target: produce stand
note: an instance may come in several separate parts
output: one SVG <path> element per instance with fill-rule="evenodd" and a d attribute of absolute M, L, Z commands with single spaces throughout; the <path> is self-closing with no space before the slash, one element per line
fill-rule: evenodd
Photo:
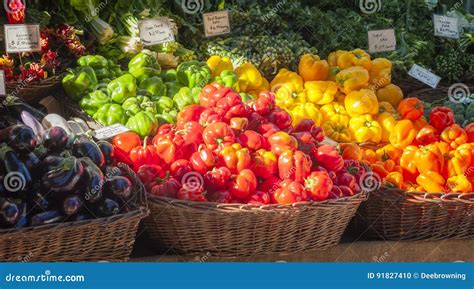
<path fill-rule="evenodd" d="M 0 245 L 0 261 L 21 261 L 254 262 L 296 261 L 301 262 L 473 262 L 474 229 L 474 18 L 470 0 L 462 5 L 448 1 L 391 1 L 374 10 L 362 1 L 190 1 L 139 1 L 5 1 L 0 40 Z"/>

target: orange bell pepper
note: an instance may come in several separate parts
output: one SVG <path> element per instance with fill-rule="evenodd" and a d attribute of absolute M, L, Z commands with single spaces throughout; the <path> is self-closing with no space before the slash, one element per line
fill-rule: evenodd
<path fill-rule="evenodd" d="M 391 183 L 392 184 L 399 188 L 402 188 L 403 184 L 403 177 L 402 173 L 398 172 L 390 172 L 385 178 L 385 182 Z"/>
<path fill-rule="evenodd" d="M 328 64 L 332 67 L 337 67 L 337 62 L 340 56 L 349 51 L 343 50 L 336 50 L 338 51 L 331 52 L 328 56 Z"/>
<path fill-rule="evenodd" d="M 364 151 L 363 149 L 362 159 L 366 161 L 371 164 L 376 163 L 378 160 L 376 153 L 376 152 L 370 149 L 365 149 Z"/>
<path fill-rule="evenodd" d="M 465 158 L 470 158 L 471 161 L 470 162 L 468 167 L 469 167 L 472 172 L 473 177 L 474 175 L 474 144 L 468 143 L 467 143 L 459 146 L 456 150 Z"/>
<path fill-rule="evenodd" d="M 404 119 L 412 120 L 416 120 L 420 119 L 423 115 L 423 105 L 421 101 L 417 98 L 411 97 L 412 98 L 407 98 L 403 100 L 399 103 L 398 110 L 399 113 L 401 118 Z"/>
<path fill-rule="evenodd" d="M 465 174 L 469 167 L 471 163 L 471 158 L 472 160 L 471 154 L 461 154 L 461 152 L 457 150 L 454 150 L 444 155 L 445 160 L 445 164 L 443 174 L 446 177 L 451 177 Z"/>
<path fill-rule="evenodd" d="M 417 169 L 421 174 L 431 171 L 439 173 L 442 173 L 444 168 L 444 156 L 436 145 L 431 144 L 426 146 L 425 146 L 418 149 L 415 154 L 415 157 Z"/>
<path fill-rule="evenodd" d="M 411 144 L 415 138 L 417 133 L 413 126 L 413 123 L 409 120 L 402 120 L 397 122 L 390 134 L 389 140 L 392 145 L 398 148 L 402 149 L 407 146 Z"/>
<path fill-rule="evenodd" d="M 419 175 L 416 179 L 417 183 L 427 192 L 443 192 L 444 190 L 444 186 L 446 182 L 443 176 L 436 172 L 430 171 L 427 172 Z"/>
<path fill-rule="evenodd" d="M 444 142 L 439 141 L 431 144 L 432 145 L 436 146 L 439 150 L 442 156 L 450 152 L 451 150 L 451 148 L 449 144 Z"/>
<path fill-rule="evenodd" d="M 338 145 L 340 146 L 341 156 L 346 160 L 350 159 L 359 161 L 362 160 L 363 152 L 360 147 L 360 146 L 354 143 L 342 143 Z"/>
<path fill-rule="evenodd" d="M 388 113 L 395 116 L 396 115 L 398 114 L 397 110 L 388 102 L 382 101 L 381 102 L 379 98 L 379 113 L 387 112 Z"/>
<path fill-rule="evenodd" d="M 414 127 L 417 132 L 421 130 L 421 129 L 427 125 L 428 125 L 428 122 L 424 116 L 421 117 L 421 118 L 412 121 Z"/>
<path fill-rule="evenodd" d="M 457 124 L 452 124 L 452 125 L 448 127 L 443 130 L 440 136 L 441 140 L 447 143 L 451 146 L 451 148 L 455 149 L 460 145 L 466 143 L 468 138 L 466 132 Z"/>
<path fill-rule="evenodd" d="M 419 173 L 417 169 L 415 156 L 417 151 L 418 151 L 418 148 L 414 146 L 406 146 L 408 147 L 404 148 L 403 152 L 400 158 L 400 165 L 403 170 L 403 175 L 405 180 L 414 181 L 416 181 L 415 180 Z"/>
<path fill-rule="evenodd" d="M 464 175 L 460 175 L 456 176 L 453 176 L 447 179 L 447 187 L 451 192 L 460 193 L 469 193 L 473 191 L 472 189 L 473 189 L 472 185 L 469 179 Z"/>
<path fill-rule="evenodd" d="M 421 146 L 430 144 L 435 142 L 439 140 L 439 137 L 435 128 L 430 125 L 426 125 L 418 131 L 418 132 L 413 143 L 415 145 Z"/>
<path fill-rule="evenodd" d="M 392 160 L 397 163 L 399 163 L 401 156 L 403 152 L 403 149 L 398 148 L 392 145 L 392 144 L 388 144 L 383 147 L 376 150 L 376 153 L 380 161 Z"/>
<path fill-rule="evenodd" d="M 387 112 L 383 112 L 379 114 L 377 118 L 377 122 L 381 125 L 382 130 L 382 134 L 381 141 L 387 144 L 390 140 L 389 139 L 391 133 L 394 129 L 394 128 L 397 123 L 397 121 L 395 117 L 391 114 Z"/>
<path fill-rule="evenodd" d="M 321 60 L 318 55 L 308 54 L 304 54 L 300 59 L 298 70 L 299 74 L 303 79 L 304 81 L 327 80 L 329 75 L 329 63 L 325 60 Z"/>
<path fill-rule="evenodd" d="M 371 164 L 372 172 L 376 174 L 382 179 L 384 179 L 390 172 L 384 167 L 383 163 L 379 162 L 375 162 L 377 163 Z"/>

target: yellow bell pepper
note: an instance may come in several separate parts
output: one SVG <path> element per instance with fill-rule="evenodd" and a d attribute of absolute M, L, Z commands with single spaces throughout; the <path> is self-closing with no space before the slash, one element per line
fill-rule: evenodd
<path fill-rule="evenodd" d="M 403 184 L 403 175 L 399 172 L 391 172 L 385 177 L 384 181 L 391 184 L 396 186 L 398 188 L 402 188 Z"/>
<path fill-rule="evenodd" d="M 278 73 L 271 82 L 270 85 L 273 91 L 277 91 L 272 88 L 278 88 L 281 84 L 286 83 L 292 83 L 297 87 L 301 88 L 302 91 L 303 87 L 303 78 L 295 72 L 290 71 L 284 68 L 280 69 Z"/>
<path fill-rule="evenodd" d="M 357 67 L 351 67 L 343 70 L 339 72 L 336 76 L 336 81 L 341 91 L 347 94 L 353 91 L 356 91 L 361 89 L 367 87 L 369 79 L 369 74 L 367 70 L 361 67 L 355 66 Z"/>
<path fill-rule="evenodd" d="M 381 139 L 382 133 L 382 129 L 379 123 L 373 120 L 370 114 L 363 115 L 351 118 L 349 122 L 349 127 L 351 131 L 354 140 L 358 142 L 366 142 L 379 143 Z"/>
<path fill-rule="evenodd" d="M 211 70 L 212 74 L 212 78 L 214 78 L 220 75 L 222 71 L 226 70 L 233 71 L 234 69 L 233 65 L 230 59 L 226 57 L 221 57 L 217 55 L 213 55 L 207 60 L 207 64 Z"/>
<path fill-rule="evenodd" d="M 361 49 L 354 49 L 354 50 L 347 52 L 341 54 L 337 59 L 337 66 L 342 69 L 346 69 L 355 66 L 359 66 L 365 68 L 366 70 L 370 70 L 371 68 L 371 59 L 369 54 L 363 50 Z"/>
<path fill-rule="evenodd" d="M 448 178 L 447 182 L 447 186 L 448 188 L 451 192 L 460 193 L 469 193 L 473 191 L 472 185 L 471 183 L 466 176 L 462 174 L 462 175 L 455 176 Z"/>
<path fill-rule="evenodd" d="M 325 122 L 329 121 L 347 127 L 349 124 L 349 116 L 343 105 L 336 103 L 333 102 L 325 105 L 320 108 L 320 111 L 322 115 L 323 122 Z"/>
<path fill-rule="evenodd" d="M 289 111 L 290 114 L 292 118 L 292 125 L 295 126 L 299 124 L 303 119 L 310 119 L 314 121 L 316 126 L 320 126 L 322 121 L 322 116 L 320 112 L 316 106 L 314 104 L 310 103 L 301 103 L 293 106 Z"/>
<path fill-rule="evenodd" d="M 399 120 L 393 128 L 390 133 L 389 140 L 391 144 L 397 148 L 403 149 L 412 143 L 415 138 L 417 134 L 417 130 L 414 127 L 412 121 L 408 120 Z"/>
<path fill-rule="evenodd" d="M 323 81 L 328 79 L 329 73 L 329 63 L 325 60 L 321 60 L 318 55 L 308 54 L 304 54 L 300 59 L 298 70 L 299 74 L 305 82 L 308 81 Z"/>
<path fill-rule="evenodd" d="M 253 64 L 249 63 L 245 63 L 235 69 L 235 73 L 237 74 L 238 78 L 236 87 L 238 88 L 239 92 L 245 92 L 260 89 L 264 83 L 264 78 L 259 71 Z"/>
<path fill-rule="evenodd" d="M 388 144 L 391 131 L 392 131 L 397 123 L 397 119 L 391 114 L 387 112 L 383 112 L 378 115 L 376 120 L 381 126 L 382 130 L 382 134 L 381 141 Z"/>
<path fill-rule="evenodd" d="M 369 71 L 370 79 L 370 84 L 374 86 L 377 90 L 384 87 L 391 83 L 391 77 L 392 65 L 391 61 L 385 58 L 377 58 L 371 61 L 371 66 Z"/>
<path fill-rule="evenodd" d="M 333 101 L 335 96 L 338 91 L 338 88 L 336 83 L 332 81 L 307 81 L 304 85 L 306 92 L 307 101 L 318 105 L 322 105 L 330 103 Z"/>
<path fill-rule="evenodd" d="M 334 52 L 331 52 L 328 56 L 328 64 L 332 67 L 336 67 L 338 66 L 337 63 L 339 57 L 343 54 L 349 51 L 343 50 L 338 50 Z"/>
<path fill-rule="evenodd" d="M 350 131 L 347 127 L 336 122 L 329 121 L 325 121 L 322 126 L 325 135 L 335 141 L 343 143 L 347 143 L 351 141 L 351 135 Z"/>
<path fill-rule="evenodd" d="M 404 97 L 404 95 L 401 89 L 401 88 L 396 85 L 392 84 L 388 84 L 388 85 L 384 87 L 377 90 L 377 97 L 380 102 L 386 102 L 390 103 L 393 107 L 397 107 L 397 109 L 399 104 Z"/>
<path fill-rule="evenodd" d="M 351 117 L 367 114 L 374 115 L 378 113 L 379 109 L 379 104 L 375 94 L 372 90 L 368 89 L 362 89 L 358 91 L 353 91 L 346 96 L 344 102 L 346 110 Z"/>
<path fill-rule="evenodd" d="M 299 86 L 293 82 L 289 82 L 287 83 L 279 84 L 279 88 L 278 86 L 275 93 L 275 101 L 278 106 L 282 108 L 289 108 L 294 105 L 298 103 L 306 103 L 306 92 Z"/>
<path fill-rule="evenodd" d="M 439 193 L 444 191 L 445 180 L 442 175 L 436 172 L 432 171 L 428 171 L 428 172 L 420 174 L 416 179 L 416 181 L 426 192 Z"/>
<path fill-rule="evenodd" d="M 379 102 L 379 113 L 383 113 L 386 112 L 394 116 L 397 116 L 398 114 L 397 110 L 389 103 L 387 102 Z"/>

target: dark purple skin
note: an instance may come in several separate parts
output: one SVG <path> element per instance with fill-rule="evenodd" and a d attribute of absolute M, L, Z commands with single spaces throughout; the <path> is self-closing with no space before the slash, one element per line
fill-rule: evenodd
<path fill-rule="evenodd" d="M 64 214 L 69 216 L 72 215 L 79 213 L 83 206 L 83 205 L 82 201 L 79 196 L 73 195 L 72 196 L 66 197 L 63 202 L 62 207 Z"/>
<path fill-rule="evenodd" d="M 112 144 L 106 141 L 98 141 L 97 144 L 99 147 L 104 157 L 105 161 L 105 165 L 109 165 L 113 164 L 114 160 L 114 149 Z"/>
<path fill-rule="evenodd" d="M 130 198 L 132 191 L 132 184 L 130 180 L 125 177 L 120 176 L 116 176 L 111 178 L 107 180 L 105 187 L 109 197 L 115 198 L 119 198 L 122 202 Z"/>
<path fill-rule="evenodd" d="M 115 201 L 111 199 L 107 198 L 105 198 L 105 199 L 98 203 L 95 208 L 95 211 L 99 216 L 106 217 L 118 214 L 120 210 L 120 208 L 119 204 Z"/>
<path fill-rule="evenodd" d="M 68 138 L 69 138 L 67 133 L 63 128 L 59 127 L 52 127 L 46 131 L 44 136 L 43 145 L 48 149 L 52 151 L 57 151 L 64 150 L 68 142 Z"/>

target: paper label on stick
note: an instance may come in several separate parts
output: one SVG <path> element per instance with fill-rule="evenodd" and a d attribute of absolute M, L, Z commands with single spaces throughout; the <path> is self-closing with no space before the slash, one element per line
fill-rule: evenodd
<path fill-rule="evenodd" d="M 459 39 L 459 22 L 458 18 L 450 17 L 442 15 L 438 15 L 434 14 L 433 16 L 434 28 L 434 35 L 437 36 L 455 39 Z"/>
<path fill-rule="evenodd" d="M 420 66 L 416 64 L 414 64 L 408 73 L 409 75 L 433 88 L 437 87 L 441 79 L 439 76 Z"/>
<path fill-rule="evenodd" d="M 225 10 L 224 11 L 220 11 L 208 13 L 203 13 L 203 17 L 205 36 L 209 37 L 227 34 L 231 32 L 230 25 L 229 15 L 229 11 Z"/>
<path fill-rule="evenodd" d="M 172 30 L 171 31 L 169 20 L 165 17 L 160 17 L 162 18 L 144 20 L 139 22 L 139 26 L 140 36 L 141 40 L 145 46 L 150 46 L 170 42 L 175 40 Z"/>
<path fill-rule="evenodd" d="M 11 25 L 4 25 L 5 35 L 5 47 L 7 53 L 36 52 L 41 51 L 41 44 L 40 29 L 39 25 L 35 24 L 15 24 Z"/>
<path fill-rule="evenodd" d="M 378 30 L 368 31 L 368 38 L 369 52 L 372 53 L 380 52 L 393 51 L 396 49 L 396 40 L 395 33 L 394 29 L 388 29 L 384 30 Z"/>
<path fill-rule="evenodd" d="M 2 96 L 6 95 L 5 80 L 5 75 L 4 70 L 0 70 L 0 96 Z"/>
<path fill-rule="evenodd" d="M 94 136 L 95 138 L 100 140 L 107 139 L 111 138 L 121 133 L 129 131 L 129 129 L 123 125 L 121 124 L 115 124 L 110 126 L 104 127 L 94 131 Z"/>

